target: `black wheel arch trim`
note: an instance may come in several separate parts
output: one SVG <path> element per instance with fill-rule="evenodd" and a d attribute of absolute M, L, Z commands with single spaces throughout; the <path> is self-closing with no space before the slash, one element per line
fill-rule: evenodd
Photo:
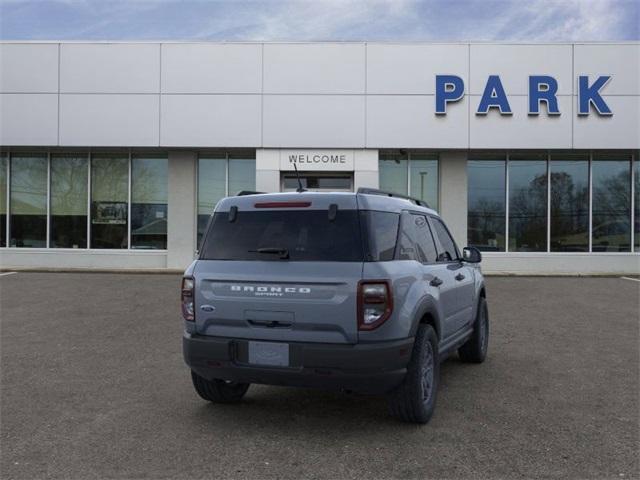
<path fill-rule="evenodd" d="M 436 305 L 436 301 L 431 297 L 426 296 L 422 299 L 417 309 L 411 329 L 410 336 L 415 337 L 418 328 L 425 316 L 430 316 L 432 319 L 432 324 L 439 341 L 441 341 L 442 328 L 440 316 Z"/>

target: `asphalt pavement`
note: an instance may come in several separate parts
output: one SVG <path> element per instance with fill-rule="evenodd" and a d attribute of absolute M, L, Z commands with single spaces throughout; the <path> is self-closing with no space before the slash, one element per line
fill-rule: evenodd
<path fill-rule="evenodd" d="M 0 478 L 5 479 L 271 478 L 276 479 L 323 478 L 598 478 L 624 479 L 640 477 L 639 332 L 640 282 L 618 278 L 545 278 L 493 277 L 487 279 L 491 334 L 488 360 L 482 365 L 463 364 L 454 356 L 443 364 L 436 413 L 426 427 L 401 423 L 388 416 L 384 398 L 281 387 L 252 386 L 241 405 L 211 405 L 195 395 L 181 352 L 182 321 L 178 307 L 180 276 L 66 273 L 19 273 L 0 276 Z"/>

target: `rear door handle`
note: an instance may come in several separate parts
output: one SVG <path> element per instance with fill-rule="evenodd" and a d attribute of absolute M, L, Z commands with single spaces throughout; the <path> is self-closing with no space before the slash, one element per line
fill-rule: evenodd
<path fill-rule="evenodd" d="M 455 280 L 460 281 L 461 281 L 466 278 L 465 277 L 462 273 L 460 273 L 455 276 Z"/>
<path fill-rule="evenodd" d="M 430 285 L 436 287 L 440 286 L 443 282 L 440 278 L 436 277 L 435 277 L 430 281 Z"/>

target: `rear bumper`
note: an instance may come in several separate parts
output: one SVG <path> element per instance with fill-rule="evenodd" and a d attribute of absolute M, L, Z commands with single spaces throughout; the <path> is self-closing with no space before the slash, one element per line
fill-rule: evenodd
<path fill-rule="evenodd" d="M 248 340 L 196 335 L 185 332 L 183 338 L 183 352 L 185 361 L 190 368 L 199 375 L 208 379 L 222 379 L 236 382 L 346 390 L 362 393 L 371 393 L 376 394 L 388 392 L 401 383 L 406 373 L 406 367 L 410 359 L 414 338 L 399 341 L 349 345 L 340 344 L 290 343 L 289 355 L 290 367 L 270 367 L 250 365 L 248 361 Z"/>

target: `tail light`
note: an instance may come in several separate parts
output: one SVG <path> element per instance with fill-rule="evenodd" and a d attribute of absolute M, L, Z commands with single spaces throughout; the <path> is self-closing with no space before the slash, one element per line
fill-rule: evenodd
<path fill-rule="evenodd" d="M 185 277 L 182 279 L 181 296 L 181 301 L 182 313 L 184 320 L 189 321 L 195 321 L 194 310 L 194 279 L 191 277 Z"/>
<path fill-rule="evenodd" d="M 361 281 L 358 286 L 358 330 L 372 330 L 378 327 L 390 317 L 393 309 L 393 300 L 389 282 L 385 280 L 375 280 L 371 281 Z"/>

